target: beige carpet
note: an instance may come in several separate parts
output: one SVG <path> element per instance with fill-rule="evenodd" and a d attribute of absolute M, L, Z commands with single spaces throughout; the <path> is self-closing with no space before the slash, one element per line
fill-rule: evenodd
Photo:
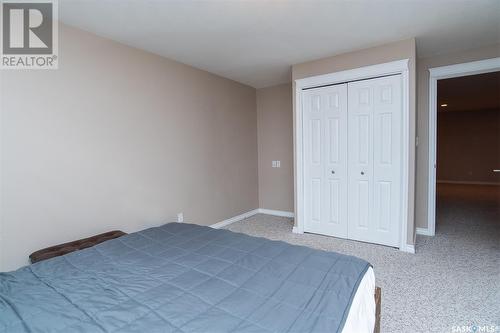
<path fill-rule="evenodd" d="M 500 332 L 500 198 L 497 187 L 467 187 L 439 186 L 437 233 L 435 237 L 417 236 L 416 254 L 404 253 L 392 248 L 323 236 L 308 234 L 298 235 L 292 233 L 293 220 L 265 215 L 257 215 L 240 222 L 227 226 L 230 230 L 329 251 L 335 251 L 364 258 L 374 266 L 377 283 L 382 289 L 382 315 L 381 332 L 452 332 L 457 326 L 470 328 L 473 333 L 474 325 L 478 326 L 477 333 L 482 326 L 494 327 L 495 332 Z"/>

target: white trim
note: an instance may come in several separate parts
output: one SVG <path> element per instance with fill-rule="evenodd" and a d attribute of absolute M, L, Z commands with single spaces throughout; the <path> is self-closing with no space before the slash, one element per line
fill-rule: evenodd
<path fill-rule="evenodd" d="M 4 251 L 4 242 L 3 233 L 4 229 L 2 216 L 0 214 L 0 272 L 3 272 L 4 258 L 3 259 Z M 3 74 L 1 69 L 0 71 L 0 115 L 4 115 L 3 114 L 2 104 L 3 98 Z M 3 162 L 0 162 L 0 188 L 3 188 Z M 0 135 L 0 161 L 3 161 L 3 148 L 2 135 Z M 3 211 L 3 199 L 2 190 L 0 190 L 0 211 Z M 3 128 L 2 119 L 4 117 L 0 116 L 0 129 Z"/>
<path fill-rule="evenodd" d="M 401 251 L 413 254 L 415 254 L 415 246 L 410 244 L 405 244 L 405 247 L 404 248 L 400 248 Z"/>
<path fill-rule="evenodd" d="M 398 74 L 408 70 L 409 59 L 404 59 L 391 62 L 368 66 L 342 71 L 299 79 L 295 80 L 296 86 L 296 92 L 306 88 L 311 88 L 324 85 L 343 83 L 356 80 L 368 79 L 385 75 Z"/>
<path fill-rule="evenodd" d="M 258 211 L 258 213 L 263 214 L 275 216 L 293 218 L 294 216 L 294 212 L 275 210 L 259 208 Z"/>
<path fill-rule="evenodd" d="M 303 133 L 302 122 L 303 124 L 302 115 L 302 86 L 295 80 L 295 104 L 294 113 L 295 123 L 293 128 L 294 132 L 294 153 L 295 157 L 294 162 L 294 176 L 295 198 L 295 220 L 294 233 L 300 234 L 304 233 L 304 223 L 301 222 L 304 220 L 304 214 L 303 207 L 304 200 L 303 169 Z"/>
<path fill-rule="evenodd" d="M 430 75 L 435 78 L 440 79 L 450 78 L 473 75 L 492 72 L 500 70 L 500 57 L 470 62 L 451 65 L 432 68 L 429 69 Z"/>
<path fill-rule="evenodd" d="M 209 226 L 215 229 L 219 229 L 231 224 L 245 219 L 255 215 L 259 213 L 259 209 L 255 209 L 250 211 L 230 218 L 214 224 L 213 224 Z"/>
<path fill-rule="evenodd" d="M 402 209 L 400 213 L 402 222 L 401 229 L 400 249 L 406 247 L 405 252 L 415 253 L 414 245 L 408 244 L 408 238 L 407 234 L 409 213 L 409 199 L 410 177 L 409 173 L 410 153 L 410 147 L 411 143 L 410 136 L 410 105 L 409 71 L 408 62 L 407 60 L 405 69 L 401 71 L 402 79 L 403 109 L 402 124 L 402 182 L 401 180 Z"/>
<path fill-rule="evenodd" d="M 483 185 L 496 186 L 500 186 L 500 183 L 498 182 L 493 182 L 473 181 L 463 181 L 443 180 L 437 180 L 437 183 L 440 184 L 449 184 L 468 185 Z"/>
<path fill-rule="evenodd" d="M 416 233 L 419 235 L 429 236 L 433 236 L 428 228 L 418 228 L 417 226 L 416 231 Z"/>
<path fill-rule="evenodd" d="M 429 122 L 428 173 L 428 224 L 427 228 L 432 236 L 435 234 L 436 190 L 436 164 L 437 126 L 437 81 L 442 79 L 465 76 L 497 71 L 500 71 L 500 57 L 495 58 L 458 64 L 433 68 L 429 69 Z"/>
<path fill-rule="evenodd" d="M 403 95 L 403 120 L 402 138 L 404 143 L 402 146 L 403 169 L 402 176 L 402 199 L 400 241 L 400 250 L 408 252 L 408 247 L 413 245 L 407 244 L 408 213 L 409 199 L 408 190 L 410 187 L 409 170 L 410 142 L 409 134 L 410 130 L 409 99 L 409 59 L 405 59 L 396 61 L 332 73 L 295 80 L 295 115 L 296 123 L 294 127 L 295 141 L 296 139 L 295 154 L 296 158 L 294 165 L 296 171 L 295 182 L 295 186 L 297 199 L 296 212 L 296 233 L 304 233 L 303 193 L 304 189 L 303 182 L 303 143 L 302 120 L 302 112 L 301 97 L 303 89 L 312 87 L 342 83 L 356 80 L 373 78 L 380 76 L 396 74 L 401 74 L 403 85 L 402 89 Z"/>
<path fill-rule="evenodd" d="M 245 219 L 258 214 L 262 214 L 275 216 L 293 218 L 295 214 L 292 212 L 268 209 L 258 208 L 230 218 L 214 224 L 209 226 L 216 229 L 222 228 L 231 224 Z"/>

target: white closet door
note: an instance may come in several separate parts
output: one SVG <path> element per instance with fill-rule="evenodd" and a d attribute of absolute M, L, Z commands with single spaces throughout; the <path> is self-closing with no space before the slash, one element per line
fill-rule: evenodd
<path fill-rule="evenodd" d="M 304 116 L 303 120 L 304 150 L 304 179 L 305 201 L 304 205 L 305 215 L 304 231 L 345 238 L 347 237 L 347 120 L 347 84 L 338 85 L 308 90 L 303 93 L 303 108 Z"/>
<path fill-rule="evenodd" d="M 349 106 L 348 133 L 349 176 L 348 215 L 348 238 L 392 246 L 398 246 L 399 242 L 401 194 L 401 132 L 402 100 L 401 79 L 400 75 L 385 77 L 348 83 L 348 102 Z"/>

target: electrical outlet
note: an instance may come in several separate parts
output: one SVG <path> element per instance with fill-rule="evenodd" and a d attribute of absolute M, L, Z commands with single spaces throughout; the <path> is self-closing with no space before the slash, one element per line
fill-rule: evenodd
<path fill-rule="evenodd" d="M 181 212 L 177 214 L 177 222 L 179 222 L 179 223 L 184 221 L 183 212 Z"/>

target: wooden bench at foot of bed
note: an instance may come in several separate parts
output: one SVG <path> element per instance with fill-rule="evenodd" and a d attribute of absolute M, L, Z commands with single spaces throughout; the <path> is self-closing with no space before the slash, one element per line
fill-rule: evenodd
<path fill-rule="evenodd" d="M 105 241 L 120 237 L 127 234 L 125 232 L 118 230 L 108 232 L 104 233 L 87 238 L 82 239 L 58 245 L 53 246 L 33 252 L 29 257 L 32 264 L 40 261 L 67 254 L 75 251 L 84 249 L 101 243 Z"/>

